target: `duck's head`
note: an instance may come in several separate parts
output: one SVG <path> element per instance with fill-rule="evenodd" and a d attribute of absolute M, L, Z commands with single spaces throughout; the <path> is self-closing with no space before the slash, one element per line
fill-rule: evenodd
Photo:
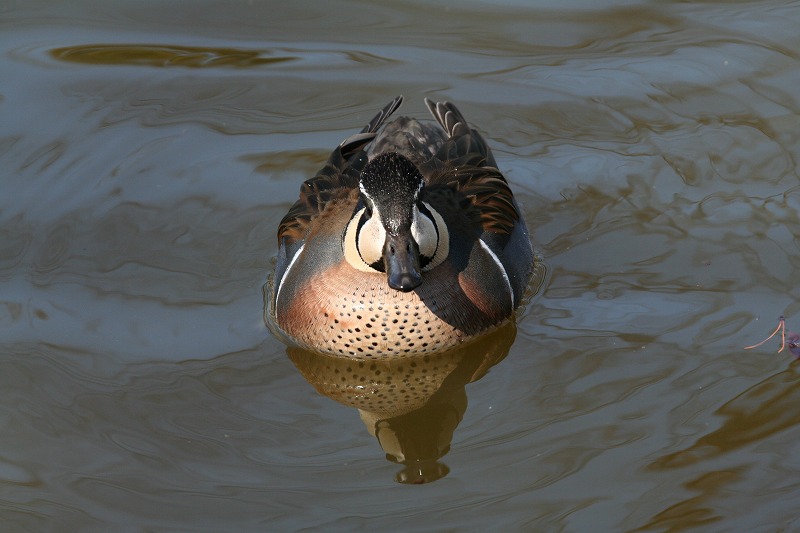
<path fill-rule="evenodd" d="M 422 272 L 434 267 L 445 259 L 449 249 L 448 232 L 442 217 L 427 203 L 422 200 L 424 192 L 424 179 L 418 168 L 407 158 L 397 153 L 392 152 L 378 155 L 369 162 L 362 171 L 359 184 L 360 200 L 344 233 L 344 250 L 347 261 L 358 270 L 386 273 L 389 286 L 394 289 L 406 292 L 413 290 L 422 283 Z"/>

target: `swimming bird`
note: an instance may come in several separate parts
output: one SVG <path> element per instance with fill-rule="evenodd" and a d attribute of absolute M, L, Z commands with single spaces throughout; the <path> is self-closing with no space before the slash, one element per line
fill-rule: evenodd
<path fill-rule="evenodd" d="M 453 103 L 424 100 L 435 121 L 420 121 L 405 116 L 386 122 L 403 101 L 400 95 L 378 112 L 361 131 L 347 138 L 333 150 L 325 166 L 312 178 L 303 183 L 297 200 L 280 223 L 277 235 L 279 248 L 270 296 L 270 319 L 290 342 L 314 351 L 359 359 L 404 357 L 442 351 L 478 337 L 509 320 L 521 302 L 533 269 L 533 253 L 527 229 L 511 190 L 483 137 L 466 120 Z"/>

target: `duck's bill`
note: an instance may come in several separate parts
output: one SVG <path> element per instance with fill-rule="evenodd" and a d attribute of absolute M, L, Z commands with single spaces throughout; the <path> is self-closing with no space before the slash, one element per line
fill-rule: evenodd
<path fill-rule="evenodd" d="M 389 286 L 394 289 L 405 292 L 411 291 L 421 284 L 419 248 L 410 233 L 393 236 L 387 233 L 383 252 L 385 265 Z"/>

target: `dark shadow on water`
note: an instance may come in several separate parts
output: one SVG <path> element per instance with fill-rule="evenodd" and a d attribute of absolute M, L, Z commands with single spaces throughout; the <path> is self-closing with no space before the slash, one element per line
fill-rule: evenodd
<path fill-rule="evenodd" d="M 340 403 L 357 409 L 368 431 L 377 438 L 389 461 L 404 466 L 395 476 L 395 482 L 411 484 L 429 483 L 447 475 L 450 469 L 439 460 L 449 452 L 453 435 L 467 408 L 466 385 L 482 378 L 488 370 L 506 357 L 516 335 L 516 325 L 511 322 L 466 346 L 442 353 L 394 360 L 357 360 L 320 354 L 296 348 L 286 349 L 290 358 L 305 378 L 320 393 Z"/>

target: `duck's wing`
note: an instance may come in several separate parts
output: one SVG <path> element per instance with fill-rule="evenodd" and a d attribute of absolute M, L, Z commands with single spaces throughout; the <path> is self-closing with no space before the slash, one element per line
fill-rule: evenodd
<path fill-rule="evenodd" d="M 311 220 L 322 212 L 327 204 L 333 199 L 345 194 L 357 187 L 360 173 L 367 161 L 364 147 L 372 141 L 387 118 L 395 112 L 402 103 L 403 97 L 399 95 L 377 113 L 360 132 L 345 139 L 331 154 L 325 166 L 313 177 L 302 184 L 299 198 L 281 221 L 278 230 L 278 243 L 282 246 L 290 246 L 305 239 Z"/>
<path fill-rule="evenodd" d="M 494 158 L 486 142 L 478 132 L 470 127 L 459 110 L 451 102 L 434 102 L 426 98 L 425 102 L 433 116 L 445 131 L 448 137 L 430 162 L 428 185 L 430 192 L 435 195 L 452 194 L 460 209 L 485 232 L 502 238 L 512 233 L 519 219 L 519 213 L 512 193 L 505 178 L 497 168 Z"/>
<path fill-rule="evenodd" d="M 487 143 L 477 131 L 469 127 L 467 121 L 455 105 L 450 102 L 435 102 L 425 97 L 425 102 L 431 114 L 445 131 L 449 137 L 448 141 L 440 148 L 437 158 L 443 161 L 449 161 L 478 166 L 484 166 L 497 167 L 496 163 Z"/>

